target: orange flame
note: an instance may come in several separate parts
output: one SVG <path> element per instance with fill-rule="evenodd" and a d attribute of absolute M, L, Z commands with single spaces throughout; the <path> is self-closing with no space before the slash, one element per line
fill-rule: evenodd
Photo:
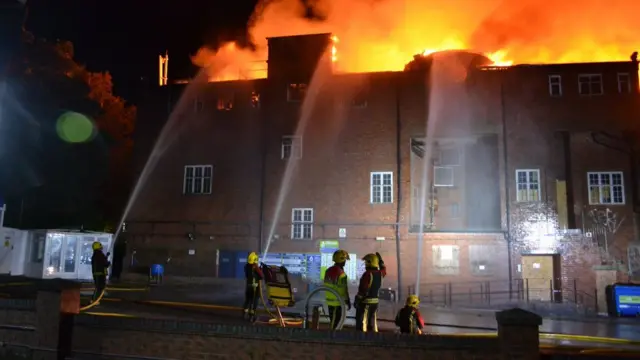
<path fill-rule="evenodd" d="M 211 79 L 218 80 L 261 78 L 266 76 L 266 37 L 296 35 L 310 33 L 335 33 L 341 37 L 333 37 L 331 56 L 337 70 L 345 72 L 400 71 L 418 53 L 428 54 L 436 51 L 466 49 L 484 54 L 498 66 L 507 66 L 517 63 L 586 62 L 593 61 L 627 61 L 631 53 L 640 47 L 640 40 L 636 34 L 636 15 L 640 9 L 640 2 L 624 0 L 455 0 L 402 0 L 318 0 L 304 6 L 299 0 L 272 0 L 259 3 L 255 10 L 248 28 L 248 35 L 255 45 L 255 51 L 240 48 L 232 43 L 223 44 L 214 51 L 204 46 L 192 59 L 195 64 L 208 69 Z M 316 17 L 309 21 L 309 14 Z"/>

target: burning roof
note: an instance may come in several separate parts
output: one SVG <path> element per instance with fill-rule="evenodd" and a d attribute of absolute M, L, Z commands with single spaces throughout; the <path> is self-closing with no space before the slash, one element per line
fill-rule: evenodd
<path fill-rule="evenodd" d="M 471 49 L 485 55 L 499 65 L 508 65 L 512 63 L 555 63 L 627 60 L 630 51 L 639 48 L 640 42 L 635 32 L 640 2 L 624 0 L 523 0 L 517 1 L 495 0 L 402 0 L 319 0 L 311 2 L 296 0 L 262 0 L 256 7 L 248 25 L 248 35 L 255 47 L 247 50 L 229 42 L 213 48 L 203 47 L 193 58 L 194 63 L 207 69 L 213 79 L 258 78 L 267 76 L 263 70 L 267 52 L 266 38 L 311 33 L 334 33 L 341 39 L 333 53 L 337 70 L 347 72 L 398 71 L 403 70 L 414 54 L 451 50 Z"/>

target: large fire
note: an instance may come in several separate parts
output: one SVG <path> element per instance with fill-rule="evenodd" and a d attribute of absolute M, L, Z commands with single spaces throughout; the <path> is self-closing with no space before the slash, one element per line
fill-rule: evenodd
<path fill-rule="evenodd" d="M 207 69 L 212 80 L 224 80 L 262 78 L 266 77 L 267 37 L 283 36 L 314 33 L 334 33 L 330 56 L 338 71 L 350 72 L 390 71 L 402 70 L 415 54 L 428 54 L 436 51 L 465 49 L 485 54 L 499 66 L 508 66 L 514 63 L 531 63 L 613 61 L 627 61 L 631 53 L 640 47 L 640 41 L 636 33 L 636 15 L 640 9 L 640 2 L 628 0 L 377 0 L 318 0 L 314 1 L 288 0 L 263 0 L 256 6 L 248 27 L 248 35 L 255 45 L 255 50 L 242 49 L 234 43 L 227 43 L 214 49 L 203 46 L 192 59 L 195 64 Z"/>

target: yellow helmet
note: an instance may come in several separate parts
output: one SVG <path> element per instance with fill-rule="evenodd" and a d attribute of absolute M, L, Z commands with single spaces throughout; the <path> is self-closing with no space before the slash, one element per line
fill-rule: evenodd
<path fill-rule="evenodd" d="M 379 266 L 379 260 L 377 255 L 372 253 L 366 255 L 361 259 L 365 261 L 365 265 L 368 269 L 369 267 L 378 268 Z"/>
<path fill-rule="evenodd" d="M 247 259 L 247 263 L 250 264 L 256 264 L 258 261 L 258 256 L 255 252 L 252 252 L 248 255 Z"/>
<path fill-rule="evenodd" d="M 417 308 L 420 302 L 420 300 L 418 296 L 416 295 L 409 295 L 406 300 L 406 306 Z"/>
<path fill-rule="evenodd" d="M 338 250 L 334 252 L 333 257 L 332 259 L 334 263 L 344 263 L 348 260 L 350 260 L 350 257 L 348 253 L 344 250 Z"/>
<path fill-rule="evenodd" d="M 103 248 L 103 246 L 101 242 L 96 241 L 92 243 L 92 248 L 95 252 L 95 250 L 102 250 Z"/>

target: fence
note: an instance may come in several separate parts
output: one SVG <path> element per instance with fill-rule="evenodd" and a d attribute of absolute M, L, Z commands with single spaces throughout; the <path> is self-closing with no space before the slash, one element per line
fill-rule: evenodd
<path fill-rule="evenodd" d="M 422 283 L 420 296 L 422 303 L 451 307 L 460 306 L 476 306 L 485 307 L 534 302 L 561 303 L 579 307 L 586 313 L 598 310 L 598 289 L 581 289 L 577 280 L 573 279 L 559 288 L 555 286 L 552 279 L 517 279 L 512 281 L 450 282 L 444 283 Z M 415 293 L 415 286 L 408 286 L 408 293 Z"/>

